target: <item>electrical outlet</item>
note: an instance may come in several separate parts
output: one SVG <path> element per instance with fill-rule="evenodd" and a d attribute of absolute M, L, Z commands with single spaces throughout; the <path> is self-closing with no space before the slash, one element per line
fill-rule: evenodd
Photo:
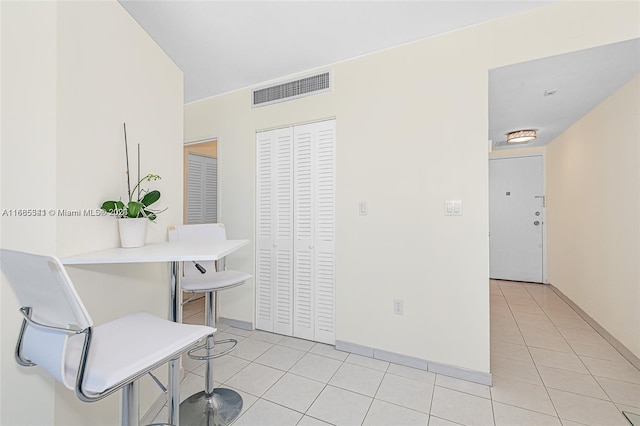
<path fill-rule="evenodd" d="M 394 300 L 394 314 L 399 315 L 403 315 L 403 300 Z"/>

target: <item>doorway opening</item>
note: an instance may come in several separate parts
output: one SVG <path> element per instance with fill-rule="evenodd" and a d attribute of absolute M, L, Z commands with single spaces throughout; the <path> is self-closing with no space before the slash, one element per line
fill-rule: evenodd
<path fill-rule="evenodd" d="M 183 148 L 183 224 L 216 223 L 218 219 L 218 174 L 217 170 L 218 152 L 216 138 L 192 143 L 186 143 Z M 184 304 L 189 303 L 188 315 L 201 308 L 201 304 L 204 299 L 204 294 L 183 293 Z"/>
<path fill-rule="evenodd" d="M 218 214 L 218 165 L 217 140 L 213 139 L 184 145 L 184 157 L 183 218 L 183 223 L 187 224 L 204 223 L 218 223 Z"/>

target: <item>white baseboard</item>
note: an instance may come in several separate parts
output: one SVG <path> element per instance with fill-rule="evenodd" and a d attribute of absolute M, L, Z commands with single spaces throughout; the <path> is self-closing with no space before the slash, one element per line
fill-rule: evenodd
<path fill-rule="evenodd" d="M 549 284 L 552 290 L 564 301 L 568 304 L 598 333 L 609 343 L 626 359 L 638 369 L 640 370 L 640 359 L 636 355 L 592 318 L 560 290 L 551 284 Z"/>
<path fill-rule="evenodd" d="M 253 323 L 251 322 L 232 319 L 222 317 L 218 317 L 218 322 L 233 327 L 245 330 L 253 331 L 255 329 Z"/>
<path fill-rule="evenodd" d="M 383 350 L 343 341 L 336 341 L 335 346 L 337 350 L 353 353 L 359 355 L 390 362 L 456 378 L 485 385 L 491 386 L 492 382 L 492 377 L 491 373 L 483 372 L 446 364 L 436 362 Z"/>

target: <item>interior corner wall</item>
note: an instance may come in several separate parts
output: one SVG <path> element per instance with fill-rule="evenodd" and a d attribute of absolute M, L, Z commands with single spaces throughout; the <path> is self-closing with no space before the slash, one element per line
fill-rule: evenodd
<path fill-rule="evenodd" d="M 137 143 L 141 145 L 141 173 L 160 174 L 162 179 L 151 184 L 162 193 L 158 206 L 169 208 L 149 228 L 147 242 L 165 241 L 168 225 L 182 222 L 183 74 L 116 0 L 95 2 L 0 2 L 2 9 L 2 209 L 30 208 L 53 209 L 56 215 L 36 218 L 2 217 L 2 247 L 56 255 L 60 257 L 118 246 L 117 224 L 114 218 L 88 215 L 70 216 L 60 212 L 89 211 L 97 209 L 105 199 L 126 198 L 125 156 L 122 123 L 127 122 L 132 180 L 136 177 Z M 12 356 L 19 326 L 18 305 L 9 286 L 2 282 L 2 425 L 110 425 L 119 423 L 120 398 L 117 394 L 93 404 L 82 403 L 74 394 L 35 368 L 18 368 Z M 135 311 L 148 311 L 166 318 L 168 313 L 168 267 L 164 264 L 69 266 L 68 271 L 96 325 Z M 150 379 L 142 378 L 140 409 L 143 414 L 161 393 Z M 34 410 L 34 399 L 38 401 L 38 409 Z"/>
<path fill-rule="evenodd" d="M 566 295 L 632 352 L 640 358 L 640 125 L 640 76 L 637 76 L 599 105 L 551 143 L 547 149 L 547 175 L 549 256 L 548 254 L 549 281 Z"/>
<path fill-rule="evenodd" d="M 55 253 L 57 232 L 54 217 L 27 217 L 22 215 L 22 209 L 36 209 L 56 206 L 56 166 L 55 162 L 56 112 L 57 45 L 56 4 L 51 2 L 3 2 L 0 6 L 2 12 L 1 31 L 2 78 L 1 82 L 2 138 L 0 209 L 3 213 L 0 219 L 2 226 L 1 247 L 43 253 Z M 26 370 L 16 364 L 13 353 L 21 322 L 18 302 L 4 277 L 0 275 L 0 328 L 0 338 L 2 342 L 0 384 L 2 395 L 0 425 L 36 425 L 53 424 L 54 410 L 54 384 L 52 379 L 33 370 Z M 35 400 L 39 409 L 33 410 Z"/>
<path fill-rule="evenodd" d="M 253 272 L 255 261 L 255 133 L 261 130 L 336 117 L 337 258 L 336 283 L 336 339 L 343 341 L 489 373 L 488 200 L 488 69 L 639 37 L 637 2 L 563 2 L 504 19 L 498 20 L 328 66 L 333 70 L 334 87 L 331 92 L 258 108 L 250 108 L 251 90 L 242 90 L 185 105 L 185 140 L 197 140 L 213 134 L 218 136 L 221 217 L 231 238 L 251 238 L 251 244 L 229 260 L 233 268 Z M 254 287 L 250 283 L 221 296 L 221 317 L 254 322 Z M 446 199 L 461 199 L 464 213 L 463 217 L 444 217 L 443 204 Z M 404 299 L 404 316 L 393 315 L 393 299 Z M 358 201 L 368 201 L 368 216 L 358 214 Z M 532 27 L 529 22 L 545 22 Z"/>
<path fill-rule="evenodd" d="M 0 4 L 0 129 L 3 129 L 2 122 L 2 100 L 1 96 L 2 90 L 2 57 L 1 53 L 2 49 L 2 30 L 1 32 L 2 24 L 2 8 Z M 3 362 L 2 358 L 3 346 L 2 338 L 0 336 L 0 374 L 2 374 Z M 3 300 L 2 294 L 4 285 L 2 277 L 0 275 L 0 309 L 2 309 L 1 301 Z M 2 131 L 0 130 L 0 169 L 2 165 Z M 2 204 L 1 190 L 2 186 L 2 174 L 0 171 L 0 208 Z M 0 245 L 1 247 L 2 235 L 2 221 L 0 218 Z M 0 422 L 2 422 L 3 415 L 2 414 L 2 405 L 0 402 Z M 2 331 L 2 319 L 0 313 L 0 334 Z M 2 387 L 0 384 L 0 401 L 2 401 Z"/>

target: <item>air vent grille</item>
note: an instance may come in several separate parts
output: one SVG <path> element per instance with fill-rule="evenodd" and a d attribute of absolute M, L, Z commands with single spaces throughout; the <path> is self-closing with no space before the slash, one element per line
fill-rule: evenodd
<path fill-rule="evenodd" d="M 261 106 L 277 102 L 281 102 L 294 99 L 312 94 L 315 94 L 331 90 L 331 76 L 330 72 L 325 72 L 320 74 L 310 76 L 295 80 L 282 83 L 268 87 L 254 90 L 253 93 L 252 106 Z"/>

